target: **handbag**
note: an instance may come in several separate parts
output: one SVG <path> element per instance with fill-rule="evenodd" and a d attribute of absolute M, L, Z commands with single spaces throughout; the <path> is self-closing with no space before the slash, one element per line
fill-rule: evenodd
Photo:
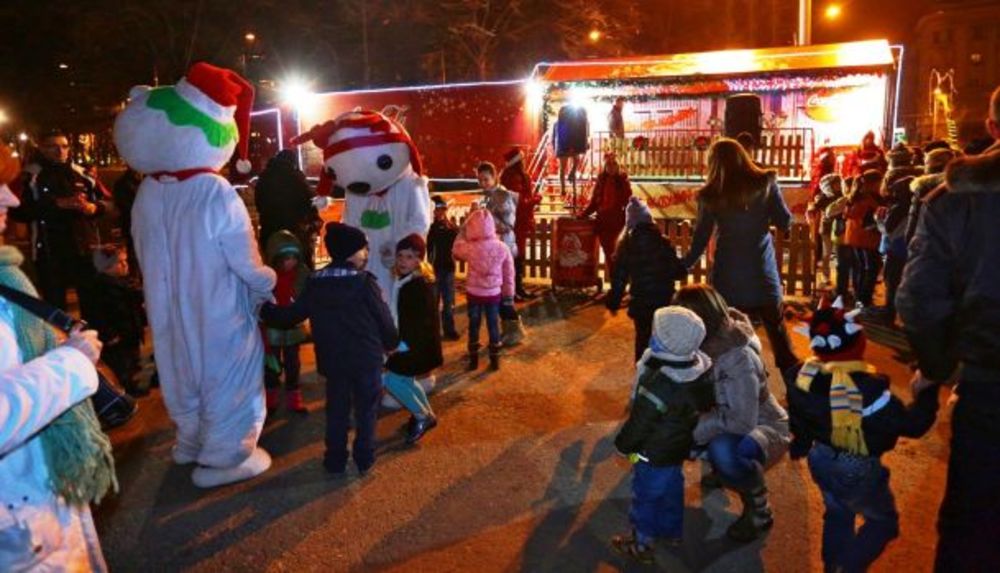
<path fill-rule="evenodd" d="M 521 318 L 514 305 L 501 305 L 500 309 L 501 323 L 501 337 L 503 346 L 508 347 L 515 346 L 521 343 L 527 334 Z"/>
<path fill-rule="evenodd" d="M 98 389 L 90 399 L 103 429 L 115 428 L 124 424 L 133 417 L 138 408 L 134 399 L 126 393 L 109 367 L 100 362 L 96 365 L 98 380 Z M 67 334 L 78 326 L 86 328 L 86 322 L 74 318 L 57 307 L 16 289 L 0 285 L 0 295 L 57 329 Z"/>

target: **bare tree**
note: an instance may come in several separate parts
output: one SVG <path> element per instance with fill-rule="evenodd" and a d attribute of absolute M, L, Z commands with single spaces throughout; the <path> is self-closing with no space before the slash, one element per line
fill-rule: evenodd
<path fill-rule="evenodd" d="M 517 38 L 526 27 L 522 11 L 524 0 L 447 0 L 441 3 L 442 14 L 449 23 L 447 27 L 449 38 L 457 44 L 459 52 L 474 69 L 479 80 L 486 80 L 495 62 L 496 50 L 502 41 Z"/>

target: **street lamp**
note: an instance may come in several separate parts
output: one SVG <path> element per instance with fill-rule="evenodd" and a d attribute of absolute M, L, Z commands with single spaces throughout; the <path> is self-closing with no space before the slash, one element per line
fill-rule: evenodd
<path fill-rule="evenodd" d="M 589 42 L 596 43 L 601 40 L 602 36 L 601 30 L 593 29 L 589 32 L 588 36 Z"/>
<path fill-rule="evenodd" d="M 18 136 L 18 140 L 23 143 L 28 141 L 28 137 L 27 133 L 23 132 L 21 132 Z"/>
<path fill-rule="evenodd" d="M 824 11 L 824 17 L 828 20 L 835 20 L 839 18 L 842 14 L 843 10 L 841 5 L 835 3 L 827 5 Z"/>
<path fill-rule="evenodd" d="M 60 70 L 67 70 L 69 67 L 69 65 L 65 63 L 60 63 L 59 62 L 58 67 Z"/>
<path fill-rule="evenodd" d="M 245 41 L 248 43 L 252 43 L 255 41 L 256 37 L 254 33 L 252 32 L 247 32 L 244 36 Z"/>

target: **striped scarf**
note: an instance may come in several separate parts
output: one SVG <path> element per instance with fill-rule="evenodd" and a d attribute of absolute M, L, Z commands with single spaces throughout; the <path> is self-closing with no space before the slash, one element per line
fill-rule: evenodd
<path fill-rule="evenodd" d="M 808 391 L 814 376 L 820 371 L 832 375 L 829 397 L 831 413 L 831 443 L 835 447 L 857 455 L 869 455 L 862 428 L 863 410 L 863 397 L 850 375 L 856 372 L 875 374 L 875 368 L 863 361 L 839 361 L 823 362 L 816 358 L 812 358 L 803 365 L 796 382 L 797 386 L 804 391 Z"/>
<path fill-rule="evenodd" d="M 51 490 L 72 505 L 82 505 L 99 502 L 109 490 L 118 491 L 110 440 L 103 433 L 89 398 L 70 408 L 39 432 L 47 466 L 49 470 Z M 24 363 L 41 356 L 56 346 L 55 332 L 49 325 L 17 305 L 11 304 L 15 334 Z M 18 267 L 24 261 L 21 253 L 12 246 L 0 246 L 0 284 L 37 297 L 37 293 L 27 277 Z"/>

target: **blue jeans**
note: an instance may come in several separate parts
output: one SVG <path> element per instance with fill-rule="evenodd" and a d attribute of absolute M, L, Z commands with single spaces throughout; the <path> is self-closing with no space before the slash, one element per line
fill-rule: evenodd
<path fill-rule="evenodd" d="M 455 332 L 454 312 L 455 300 L 455 275 L 454 271 L 446 272 L 448 271 L 436 272 L 437 300 L 440 308 L 442 329 L 444 334 L 450 334 Z"/>
<path fill-rule="evenodd" d="M 468 303 L 469 333 L 468 343 L 470 347 L 478 347 L 481 323 L 483 315 L 485 312 L 490 346 L 499 346 L 501 342 L 501 336 L 499 314 L 500 305 L 498 303 L 490 304 L 478 304 Z"/>
<path fill-rule="evenodd" d="M 889 483 L 889 472 L 877 458 L 839 453 L 825 444 L 816 444 L 809 453 L 808 460 L 811 473 L 822 493 L 826 509 L 824 516 L 822 555 L 825 566 L 832 569 L 838 566 L 848 573 L 865 571 L 881 555 L 888 543 L 899 535 L 899 518 Z M 855 531 L 855 519 L 859 513 L 864 519 L 863 525 Z"/>
<path fill-rule="evenodd" d="M 630 522 L 635 531 L 637 541 L 645 545 L 651 544 L 657 538 L 681 539 L 683 532 L 684 492 L 684 478 L 681 465 L 657 467 L 640 461 L 633 466 L 632 493 L 633 497 L 629 516 Z"/>
<path fill-rule="evenodd" d="M 730 433 L 724 433 L 717 436 L 710 441 L 707 448 L 708 458 L 715 472 L 726 487 L 738 490 L 744 490 L 754 486 L 754 478 L 759 470 L 757 464 L 764 464 L 765 456 L 763 451 L 757 442 L 748 436 Z"/>
<path fill-rule="evenodd" d="M 383 375 L 383 383 L 386 390 L 412 414 L 420 420 L 433 415 L 429 401 L 422 387 L 416 382 L 415 378 L 387 371 Z"/>

